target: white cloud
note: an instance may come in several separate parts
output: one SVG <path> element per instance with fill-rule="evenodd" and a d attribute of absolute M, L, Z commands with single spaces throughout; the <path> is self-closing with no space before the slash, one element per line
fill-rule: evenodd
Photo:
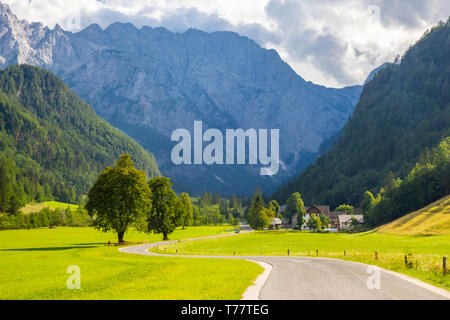
<path fill-rule="evenodd" d="M 397 54 L 402 54 L 410 44 L 414 43 L 425 30 L 441 20 L 446 20 L 450 14 L 450 5 L 449 1 L 431 0 L 389 0 L 320 0 L 146 0 L 79 0 L 75 1 L 59 0 L 2 0 L 10 5 L 12 10 L 21 18 L 30 21 L 38 21 L 52 27 L 57 23 L 66 28 L 76 28 L 72 17 L 79 13 L 81 17 L 81 28 L 95 22 L 105 27 L 114 22 L 131 22 L 138 27 L 145 25 L 153 26 L 163 26 L 174 32 L 182 32 L 189 28 L 195 28 L 210 32 L 220 30 L 236 31 L 255 40 L 263 47 L 277 49 L 281 56 L 305 79 L 324 85 L 337 87 L 362 83 L 369 72 L 383 62 L 392 61 Z"/>

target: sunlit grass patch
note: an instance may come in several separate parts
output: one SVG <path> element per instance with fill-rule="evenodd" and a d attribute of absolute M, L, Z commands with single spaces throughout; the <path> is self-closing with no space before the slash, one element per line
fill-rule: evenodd
<path fill-rule="evenodd" d="M 420 210 L 413 212 L 377 229 L 378 231 L 386 233 L 409 235 L 450 235 L 450 195 L 439 200 Z"/>
<path fill-rule="evenodd" d="M 116 235 L 112 233 L 102 233 L 90 228 L 61 228 L 51 229 L 41 229 L 0 231 L 0 296 L 0 300 L 5 299 L 240 299 L 243 293 L 263 270 L 259 265 L 246 261 L 209 259 L 193 259 L 141 256 L 119 252 L 117 247 L 108 247 L 104 245 L 109 241 L 116 241 Z M 173 240 L 192 238 L 221 234 L 229 230 L 229 225 L 215 227 L 190 227 L 184 230 L 178 229 L 169 237 Z M 69 265 L 78 265 L 81 270 L 81 290 L 69 290 L 66 286 L 68 275 L 66 271 Z M 162 241 L 161 235 L 151 235 L 130 231 L 124 238 L 129 241 L 137 242 L 145 240 L 149 242 Z"/>
<path fill-rule="evenodd" d="M 61 202 L 53 201 L 45 201 L 47 202 L 35 203 L 31 203 L 20 209 L 24 214 L 30 214 L 28 213 L 38 212 L 47 207 L 51 209 L 66 209 L 68 208 L 73 211 L 77 210 L 80 206 L 75 204 L 70 204 Z"/>

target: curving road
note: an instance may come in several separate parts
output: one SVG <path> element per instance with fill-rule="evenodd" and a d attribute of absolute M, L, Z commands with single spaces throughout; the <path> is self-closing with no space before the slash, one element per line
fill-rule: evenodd
<path fill-rule="evenodd" d="M 243 259 L 271 265 L 273 269 L 268 269 L 262 283 L 258 287 L 256 295 L 250 295 L 254 299 L 258 298 L 264 300 L 431 300 L 450 300 L 450 292 L 398 273 L 379 268 L 374 272 L 379 274 L 379 288 L 369 289 L 367 284 L 369 277 L 373 276 L 373 272 L 369 274 L 367 270 L 374 267 L 364 264 L 341 260 L 325 258 L 264 256 L 207 256 L 185 255 L 170 255 L 147 252 L 151 248 L 178 242 L 179 241 L 167 241 L 149 244 L 120 248 L 119 251 L 127 253 L 154 256 L 163 256 L 187 258 Z M 185 241 L 212 238 L 235 235 L 231 234 L 184 240 Z M 376 281 L 368 281 L 372 284 L 377 284 Z M 261 281 L 260 276 L 257 281 Z"/>

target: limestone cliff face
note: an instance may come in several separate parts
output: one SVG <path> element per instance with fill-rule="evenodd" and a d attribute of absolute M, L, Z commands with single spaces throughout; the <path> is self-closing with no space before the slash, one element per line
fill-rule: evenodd
<path fill-rule="evenodd" d="M 60 77 L 80 96 L 93 106 L 97 114 L 133 137 L 156 156 L 161 171 L 192 191 L 209 190 L 228 193 L 250 194 L 258 184 L 266 192 L 272 192 L 287 179 L 295 175 L 316 157 L 322 142 L 344 126 L 357 103 L 361 90 L 360 86 L 337 89 L 330 89 L 307 82 L 294 72 L 290 66 L 280 59 L 276 51 L 263 49 L 256 42 L 232 32 L 207 33 L 191 29 L 183 33 L 173 33 L 163 28 L 135 28 L 132 24 L 114 23 L 104 30 L 97 25 L 92 25 L 77 33 L 66 32 L 57 26 L 52 30 L 40 24 L 21 21 L 4 5 L 0 5 L 0 66 L 26 63 L 50 69 Z M 202 120 L 204 127 L 224 129 L 229 128 L 280 128 L 280 151 L 282 164 L 279 174 L 270 178 L 259 176 L 259 166 L 173 166 L 170 160 L 170 151 L 174 143 L 170 141 L 170 133 L 177 128 L 192 129 L 194 120 Z"/>

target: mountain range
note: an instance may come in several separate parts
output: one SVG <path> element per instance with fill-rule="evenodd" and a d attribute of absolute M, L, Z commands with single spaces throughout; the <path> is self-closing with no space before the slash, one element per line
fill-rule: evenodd
<path fill-rule="evenodd" d="M 224 194 L 251 194 L 257 185 L 268 195 L 289 179 L 300 172 L 318 156 L 323 142 L 337 133 L 345 125 L 352 113 L 361 93 L 362 87 L 356 86 L 339 89 L 328 88 L 306 81 L 281 59 L 276 51 L 264 49 L 252 40 L 231 32 L 219 32 L 207 33 L 192 29 L 182 33 L 173 33 L 164 28 L 143 27 L 139 29 L 128 23 L 115 23 L 104 29 L 94 24 L 77 33 L 67 32 L 57 25 L 51 29 L 40 24 L 19 20 L 5 4 L 0 4 L 0 68 L 16 64 L 28 64 L 49 69 L 61 78 L 73 91 L 90 104 L 98 115 L 136 140 L 147 150 L 153 153 L 163 174 L 173 178 L 178 189 L 199 193 L 206 189 Z M 250 165 L 240 166 L 173 165 L 171 161 L 170 152 L 175 143 L 170 140 L 171 132 L 182 127 L 192 131 L 194 120 L 202 120 L 204 128 L 231 129 L 280 129 L 280 172 L 273 177 L 259 176 L 259 166 Z"/>

